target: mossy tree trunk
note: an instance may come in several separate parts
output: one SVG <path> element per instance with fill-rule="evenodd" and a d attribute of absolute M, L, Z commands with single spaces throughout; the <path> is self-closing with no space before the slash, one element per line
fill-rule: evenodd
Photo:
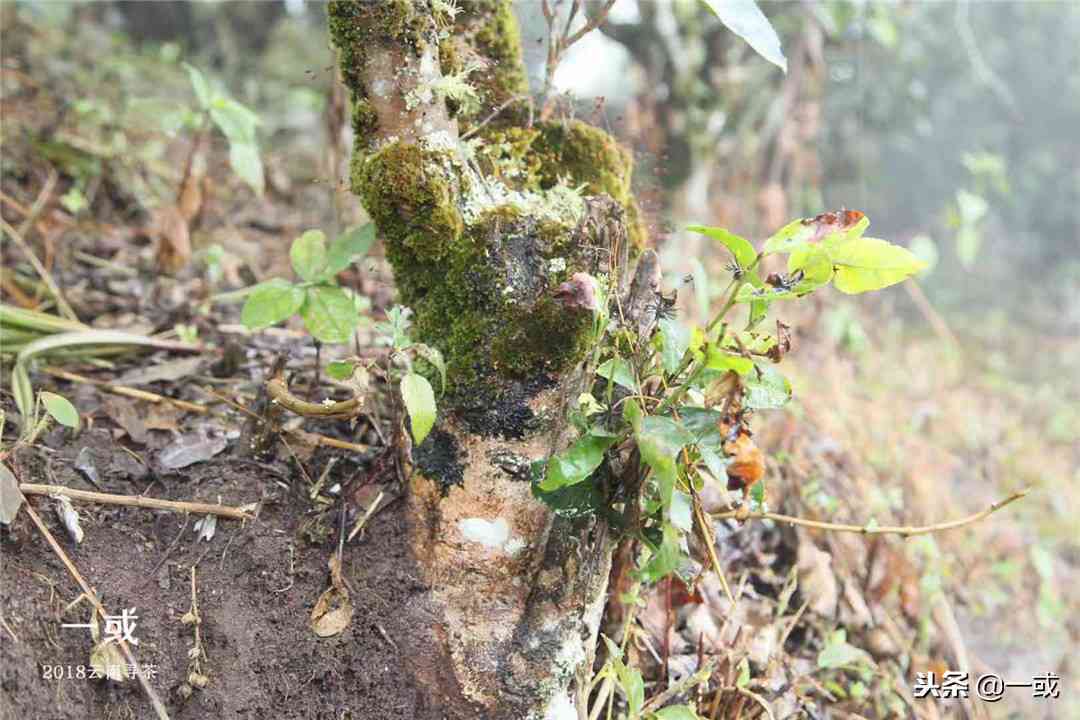
<path fill-rule="evenodd" d="M 440 349 L 448 363 L 449 379 L 435 431 L 411 453 L 415 466 L 407 490 L 408 544 L 423 586 L 405 613 L 417 633 L 403 643 L 402 662 L 426 693 L 425 703 L 437 717 L 578 717 L 605 597 L 612 545 L 605 527 L 592 519 L 557 517 L 531 495 L 530 464 L 565 446 L 571 436 L 565 421 L 568 402 L 577 398 L 591 373 L 585 365 L 597 295 L 624 290 L 627 257 L 645 235 L 630 190 L 631 158 L 607 133 L 577 121 L 530 124 L 526 104 L 506 102 L 528 93 L 515 20 L 506 0 L 466 0 L 453 18 L 446 3 L 423 0 L 330 3 L 330 28 L 352 96 L 355 139 L 351 185 L 376 224 L 394 270 L 401 301 L 415 312 L 415 338 Z M 486 125 L 483 119 L 505 104 L 505 109 Z"/>

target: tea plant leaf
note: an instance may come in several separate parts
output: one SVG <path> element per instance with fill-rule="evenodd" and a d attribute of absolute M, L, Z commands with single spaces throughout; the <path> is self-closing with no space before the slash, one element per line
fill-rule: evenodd
<path fill-rule="evenodd" d="M 327 375 L 336 380 L 344 381 L 348 379 L 352 376 L 354 369 L 354 363 L 347 361 L 333 361 L 326 366 Z"/>
<path fill-rule="evenodd" d="M 309 230 L 293 241 L 290 251 L 290 257 L 294 270 L 305 282 L 319 282 L 327 268 L 328 260 L 328 254 L 325 234 L 319 230 Z"/>
<path fill-rule="evenodd" d="M 551 491 L 544 490 L 541 485 L 545 478 L 546 460 L 538 460 L 532 464 L 532 494 L 551 508 L 554 513 L 563 517 L 574 518 L 596 514 L 605 510 L 605 497 L 595 483 L 580 483 L 564 486 Z"/>
<path fill-rule="evenodd" d="M 629 364 L 623 358 L 612 358 L 601 364 L 596 370 L 596 374 L 608 380 L 624 387 L 636 393 L 638 391 L 638 387 Z"/>
<path fill-rule="evenodd" d="M 51 392 L 43 391 L 40 394 L 41 400 L 47 412 L 51 416 L 59 423 L 67 427 L 75 429 L 79 428 L 80 420 L 78 412 L 74 406 L 63 396 Z"/>
<path fill-rule="evenodd" d="M 329 343 L 339 343 L 349 341 L 358 321 L 358 316 L 352 299 L 340 287 L 325 285 L 317 285 L 308 288 L 300 313 L 309 332 L 318 340 Z"/>
<path fill-rule="evenodd" d="M 567 450 L 551 457 L 547 464 L 545 478 L 538 484 L 541 490 L 548 492 L 579 483 L 588 478 L 603 460 L 605 451 L 615 442 L 616 436 L 591 433 L 580 438 Z"/>
<path fill-rule="evenodd" d="M 780 372 L 769 366 L 757 367 L 757 373 L 752 373 L 745 379 L 745 386 L 744 407 L 750 409 L 773 409 L 783 407 L 791 398 L 792 393 L 790 383 Z"/>
<path fill-rule="evenodd" d="M 724 351 L 714 345 L 710 344 L 706 351 L 706 367 L 712 370 L 722 371 L 733 370 L 740 375 L 747 375 L 753 369 L 754 365 L 753 360 Z"/>
<path fill-rule="evenodd" d="M 771 24 L 754 0 L 703 0 L 706 4 L 727 28 L 742 38 L 762 57 L 780 68 L 783 72 L 787 73 L 787 61 L 783 53 L 779 37 Z"/>
<path fill-rule="evenodd" d="M 358 257 L 365 255 L 369 250 L 375 239 L 375 227 L 372 222 L 350 229 L 338 237 L 331 243 L 328 251 L 326 268 L 323 273 L 324 277 L 331 277 L 344 270 Z"/>
<path fill-rule="evenodd" d="M 211 103 L 211 91 L 208 83 L 202 72 L 193 66 L 187 63 L 182 64 L 187 73 L 198 102 L 201 108 L 205 109 L 209 107 Z"/>
<path fill-rule="evenodd" d="M 446 365 L 440 350 L 422 343 L 418 343 L 412 346 L 418 355 L 436 368 L 440 375 L 441 387 L 440 395 L 446 391 L 447 377 Z"/>
<path fill-rule="evenodd" d="M 835 286 L 840 291 L 849 294 L 856 294 L 884 288 L 902 281 L 924 269 L 926 264 L 907 249 L 876 238 L 862 238 L 828 248 L 831 260 L 836 267 Z"/>
<path fill-rule="evenodd" d="M 659 336 L 661 348 L 661 361 L 665 372 L 670 374 L 677 371 L 684 355 L 691 346 L 692 332 L 687 326 L 673 318 L 661 318 L 658 323 L 660 331 Z"/>
<path fill-rule="evenodd" d="M 258 194 L 262 194 L 265 184 L 263 166 L 257 147 L 251 143 L 240 143 L 232 142 L 230 146 L 229 160 L 233 171 Z"/>
<path fill-rule="evenodd" d="M 209 112 L 212 120 L 231 143 L 255 145 L 256 127 L 259 122 L 258 116 L 246 107 L 232 99 L 226 98 L 215 98 L 210 105 Z"/>
<path fill-rule="evenodd" d="M 434 394 L 430 383 L 422 376 L 416 373 L 407 373 L 400 382 L 400 390 L 410 421 L 412 436 L 416 445 L 420 445 L 427 436 L 435 423 L 437 412 Z"/>
<path fill-rule="evenodd" d="M 867 661 L 869 657 L 865 650 L 850 645 L 846 640 L 846 631 L 838 630 L 829 635 L 825 646 L 819 654 L 817 660 L 817 666 L 821 669 L 839 668 L 856 664 L 861 661 Z"/>
<path fill-rule="evenodd" d="M 730 251 L 741 268 L 749 268 L 755 261 L 757 254 L 752 245 L 748 240 L 725 229 L 717 227 L 708 227 L 700 225 L 689 225 L 686 230 L 707 236 L 720 242 Z"/>
<path fill-rule="evenodd" d="M 694 438 L 685 428 L 668 417 L 652 415 L 644 417 L 636 434 L 636 438 L 642 459 L 648 464 L 655 474 L 660 492 L 660 499 L 666 516 L 670 515 L 671 503 L 677 476 L 677 456 L 682 447 L 693 442 Z"/>
<path fill-rule="evenodd" d="M 652 552 L 651 556 L 639 572 L 642 579 L 648 583 L 653 583 L 678 570 L 690 559 L 683 549 L 683 534 L 669 523 L 664 523 L 661 539 L 658 544 L 651 544 L 646 541 Z"/>
<path fill-rule="evenodd" d="M 248 296 L 241 312 L 241 321 L 248 328 L 254 330 L 265 328 L 287 319 L 299 311 L 304 302 L 305 294 L 303 290 L 282 279 L 275 279 L 257 285 Z"/>

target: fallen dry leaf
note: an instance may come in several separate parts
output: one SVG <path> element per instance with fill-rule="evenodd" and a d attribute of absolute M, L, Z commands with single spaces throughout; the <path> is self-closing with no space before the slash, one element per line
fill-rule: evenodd
<path fill-rule="evenodd" d="M 80 544 L 84 538 L 84 533 L 81 527 L 79 515 L 72 504 L 69 498 L 65 496 L 59 495 L 54 497 L 56 504 L 55 509 L 67 532 L 75 544 Z"/>
<path fill-rule="evenodd" d="M 183 269 L 190 262 L 192 251 L 188 223 L 179 207 L 173 204 L 155 210 L 147 233 L 157 241 L 157 264 L 164 273 L 174 274 Z"/>
<path fill-rule="evenodd" d="M 837 610 L 839 595 L 839 587 L 831 566 L 831 557 L 828 553 L 817 548 L 809 537 L 800 534 L 797 561 L 799 589 L 810 610 L 824 617 L 834 617 Z"/>
<path fill-rule="evenodd" d="M 340 560 L 334 555 L 329 561 L 328 565 L 331 573 L 331 586 L 320 596 L 311 613 L 311 628 L 318 637 L 330 637 L 338 634 L 348 627 L 353 615 L 354 610 L 345 581 L 341 574 Z"/>
<path fill-rule="evenodd" d="M 128 664 L 121 651 L 118 644 L 114 640 L 103 639 L 92 648 L 90 656 L 90 664 L 100 676 L 118 682 L 123 682 L 128 677 L 127 672 Z"/>

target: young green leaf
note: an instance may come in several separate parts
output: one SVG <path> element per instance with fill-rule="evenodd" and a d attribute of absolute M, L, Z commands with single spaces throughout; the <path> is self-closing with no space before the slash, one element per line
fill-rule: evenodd
<path fill-rule="evenodd" d="M 596 374 L 608 380 L 624 387 L 636 393 L 638 388 L 631 369 L 628 363 L 623 358 L 612 358 L 601 364 L 596 370 Z"/>
<path fill-rule="evenodd" d="M 638 718 L 644 705 L 644 684 L 642 674 L 636 667 L 630 666 L 618 660 L 613 662 L 616 672 L 618 684 L 627 701 L 627 709 L 629 718 Z"/>
<path fill-rule="evenodd" d="M 62 425 L 75 429 L 79 428 L 80 420 L 78 412 L 74 406 L 63 396 L 47 391 L 41 391 L 40 396 L 41 400 L 48 414 L 53 417 L 56 421 Z"/>
<path fill-rule="evenodd" d="M 352 298 L 339 287 L 326 285 L 317 285 L 308 288 L 300 312 L 309 331 L 315 338 L 323 342 L 338 343 L 349 341 L 358 322 L 358 318 Z"/>
<path fill-rule="evenodd" d="M 358 257 L 365 255 L 369 250 L 375 239 L 375 227 L 372 222 L 350 229 L 338 237 L 330 244 L 324 276 L 331 277 L 344 270 Z"/>
<path fill-rule="evenodd" d="M 327 268 L 328 262 L 328 254 L 325 234 L 319 230 L 308 230 L 293 241 L 290 251 L 290 257 L 294 270 L 305 282 L 318 282 Z"/>
<path fill-rule="evenodd" d="M 183 65 L 188 74 L 190 82 L 195 93 L 197 101 L 202 109 L 208 108 L 211 103 L 211 91 L 208 83 L 203 73 L 193 66 L 185 62 Z"/>
<path fill-rule="evenodd" d="M 233 171 L 258 194 L 263 193 L 265 182 L 262 161 L 257 147 L 252 143 L 240 143 L 232 142 L 230 146 L 229 160 Z"/>
<path fill-rule="evenodd" d="M 568 449 L 551 457 L 547 464 L 545 476 L 539 484 L 541 490 L 549 492 L 582 482 L 592 474 L 603 460 L 604 454 L 617 438 L 612 435 L 590 433 L 581 437 Z"/>
<path fill-rule="evenodd" d="M 424 377 L 416 373 L 407 373 L 400 382 L 400 390 L 410 421 L 411 430 L 415 445 L 420 445 L 427 436 L 435 423 L 437 411 L 434 394 L 430 384 Z"/>
<path fill-rule="evenodd" d="M 661 352 L 661 361 L 665 372 L 670 374 L 675 372 L 679 367 L 683 357 L 691 345 L 693 334 L 687 326 L 675 319 L 663 317 L 658 321 Z"/>
<path fill-rule="evenodd" d="M 854 665 L 863 661 L 869 661 L 869 656 L 867 652 L 851 645 L 846 640 L 846 630 L 837 630 L 829 635 L 825 646 L 819 654 L 817 660 L 817 666 L 821 669 L 831 669 Z"/>
<path fill-rule="evenodd" d="M 328 376 L 336 380 L 343 381 L 347 380 L 352 376 L 355 366 L 353 362 L 347 361 L 333 361 L 326 365 L 326 371 Z"/>
<path fill-rule="evenodd" d="M 756 373 L 750 373 L 745 380 L 745 386 L 744 407 L 750 409 L 773 409 L 783 407 L 791 398 L 792 391 L 789 381 L 777 370 L 769 366 L 759 366 Z"/>
<path fill-rule="evenodd" d="M 700 225 L 690 225 L 686 229 L 693 232 L 705 235 L 720 242 L 730 251 L 740 267 L 744 269 L 751 267 L 758 255 L 750 242 L 741 236 L 736 235 L 725 229 L 717 227 L 708 227 Z"/>
<path fill-rule="evenodd" d="M 231 143 L 255 145 L 256 127 L 259 123 L 258 116 L 250 110 L 234 100 L 227 98 L 217 98 L 212 101 L 209 111 L 212 120 Z"/>
<path fill-rule="evenodd" d="M 690 559 L 683 547 L 683 534 L 669 523 L 664 523 L 661 540 L 658 545 L 649 545 L 652 554 L 639 572 L 641 579 L 647 583 L 653 583 L 680 569 Z"/>
<path fill-rule="evenodd" d="M 644 417 L 641 421 L 636 437 L 641 457 L 655 473 L 660 493 L 660 500 L 667 517 L 670 513 L 673 493 L 677 477 L 677 456 L 682 447 L 693 442 L 694 438 L 682 425 L 667 417 L 654 415 Z"/>
<path fill-rule="evenodd" d="M 771 24 L 754 0 L 703 0 L 706 4 L 727 28 L 742 38 L 762 57 L 780 68 L 783 72 L 787 73 L 787 61 L 782 51 L 780 40 Z"/>
<path fill-rule="evenodd" d="M 751 359 L 727 352 L 717 347 L 711 343 L 706 350 L 706 368 L 719 371 L 733 370 L 740 375 L 748 375 L 755 365 Z"/>
<path fill-rule="evenodd" d="M 552 491 L 545 491 L 541 486 L 545 478 L 548 465 L 547 460 L 542 459 L 532 462 L 530 469 L 532 495 L 550 507 L 555 514 L 565 517 L 574 518 L 599 514 L 605 511 L 606 499 L 596 483 L 579 483 L 562 487 Z"/>
<path fill-rule="evenodd" d="M 241 313 L 241 321 L 248 328 L 254 330 L 265 328 L 287 319 L 299 311 L 304 302 L 305 294 L 303 290 L 280 278 L 259 284 L 248 294 Z"/>
<path fill-rule="evenodd" d="M 441 382 L 440 386 L 441 390 L 440 394 L 445 393 L 447 380 L 446 373 L 446 365 L 440 350 L 422 343 L 418 343 L 412 346 L 416 353 L 422 358 L 434 366 L 439 373 Z"/>
<path fill-rule="evenodd" d="M 884 288 L 902 281 L 924 269 L 927 265 L 907 249 L 876 238 L 861 238 L 829 248 L 829 254 L 836 269 L 834 284 L 839 291 L 849 294 L 856 294 Z"/>

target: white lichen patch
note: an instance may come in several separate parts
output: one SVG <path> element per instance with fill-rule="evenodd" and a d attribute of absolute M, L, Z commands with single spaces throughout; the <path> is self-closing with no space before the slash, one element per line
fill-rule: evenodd
<path fill-rule="evenodd" d="M 576 709 L 572 701 L 567 693 L 558 693 L 551 701 L 544 716 L 544 720 L 577 720 L 578 714 Z"/>
<path fill-rule="evenodd" d="M 476 543 L 494 549 L 500 549 L 507 545 L 510 538 L 510 529 L 506 519 L 498 518 L 493 521 L 482 518 L 467 518 L 457 522 L 459 531 L 466 542 Z"/>
<path fill-rule="evenodd" d="M 514 557 L 527 547 L 527 543 L 522 537 L 514 536 L 507 541 L 503 547 L 506 553 Z"/>
<path fill-rule="evenodd" d="M 550 258 L 548 265 L 548 272 L 552 274 L 557 274 L 565 271 L 567 267 L 566 259 L 561 257 Z"/>

